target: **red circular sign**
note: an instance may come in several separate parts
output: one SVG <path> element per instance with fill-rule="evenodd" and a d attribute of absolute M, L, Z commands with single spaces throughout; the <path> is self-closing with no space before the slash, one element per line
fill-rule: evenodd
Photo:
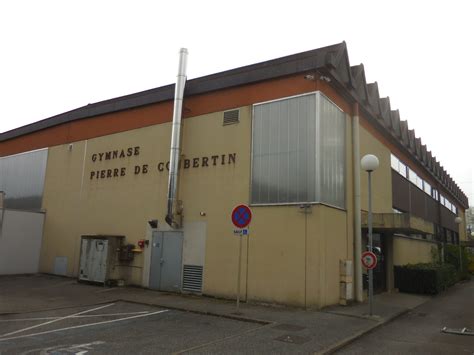
<path fill-rule="evenodd" d="M 367 268 L 368 269 L 373 269 L 376 267 L 377 263 L 377 259 L 376 255 L 372 252 L 368 251 L 364 251 L 366 252 L 362 253 L 361 259 L 363 266 Z"/>
<path fill-rule="evenodd" d="M 235 207 L 232 212 L 231 218 L 234 225 L 239 228 L 244 228 L 249 225 L 252 218 L 252 213 L 250 209 L 247 205 L 242 204 Z"/>

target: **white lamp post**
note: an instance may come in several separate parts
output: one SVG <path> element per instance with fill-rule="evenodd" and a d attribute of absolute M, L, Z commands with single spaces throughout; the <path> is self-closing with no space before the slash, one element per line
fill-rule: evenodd
<path fill-rule="evenodd" d="M 460 241 L 459 225 L 462 223 L 462 218 L 458 216 L 457 216 L 454 221 L 458 226 L 458 240 L 459 256 L 460 270 L 461 274 L 463 270 L 462 261 L 462 251 Z"/>
<path fill-rule="evenodd" d="M 371 173 L 377 169 L 379 165 L 379 160 L 375 155 L 369 154 L 364 156 L 361 160 L 361 166 L 363 170 L 367 171 L 368 175 L 368 229 L 369 251 L 373 253 L 372 221 L 372 210 Z M 373 270 L 369 268 L 368 272 L 369 276 L 369 313 L 371 317 L 373 314 Z"/>

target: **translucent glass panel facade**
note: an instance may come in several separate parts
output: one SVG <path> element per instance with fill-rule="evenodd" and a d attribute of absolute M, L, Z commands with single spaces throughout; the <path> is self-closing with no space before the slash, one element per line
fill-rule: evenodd
<path fill-rule="evenodd" d="M 48 150 L 44 149 L 0 158 L 0 191 L 5 191 L 5 207 L 10 209 L 37 210 L 41 209 Z"/>
<path fill-rule="evenodd" d="M 345 114 L 320 92 L 311 94 L 254 105 L 252 140 L 252 183 L 251 200 L 252 204 L 281 204 L 322 202 L 345 209 Z"/>

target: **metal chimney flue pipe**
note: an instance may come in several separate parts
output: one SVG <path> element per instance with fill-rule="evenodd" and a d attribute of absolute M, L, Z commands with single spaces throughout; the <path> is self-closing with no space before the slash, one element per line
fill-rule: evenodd
<path fill-rule="evenodd" d="M 181 151 L 181 127 L 183 99 L 186 80 L 186 76 L 187 58 L 188 52 L 186 48 L 181 48 L 180 53 L 179 64 L 176 84 L 175 87 L 175 94 L 173 116 L 171 138 L 170 158 L 167 203 L 167 214 L 165 218 L 166 222 L 174 229 L 180 228 L 182 223 L 182 212 L 177 199 L 179 172 L 179 162 Z"/>

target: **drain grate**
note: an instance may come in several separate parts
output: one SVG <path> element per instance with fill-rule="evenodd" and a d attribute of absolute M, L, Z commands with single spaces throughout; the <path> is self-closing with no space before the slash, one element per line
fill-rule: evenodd
<path fill-rule="evenodd" d="M 302 344 L 307 342 L 310 341 L 310 338 L 293 335 L 287 335 L 289 334 L 285 335 L 275 338 L 275 340 L 287 343 L 298 344 Z"/>

